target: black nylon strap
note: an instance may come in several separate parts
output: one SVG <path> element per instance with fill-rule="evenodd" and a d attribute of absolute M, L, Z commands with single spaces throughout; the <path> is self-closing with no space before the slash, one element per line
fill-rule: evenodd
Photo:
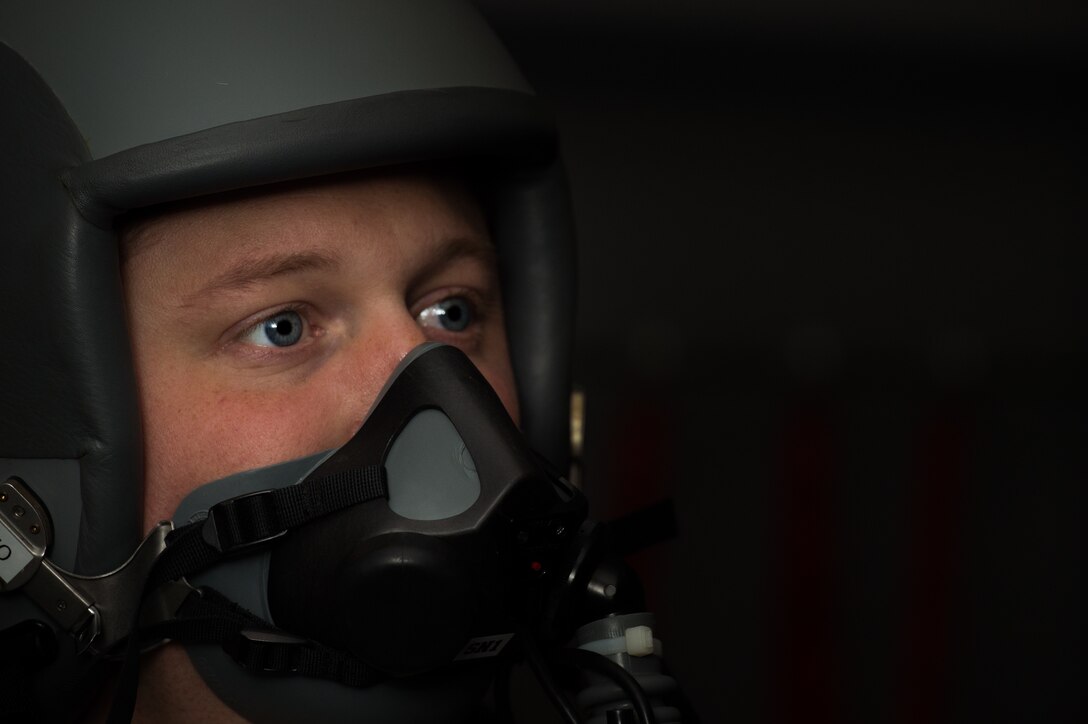
<path fill-rule="evenodd" d="M 190 575 L 208 567 L 224 556 L 274 539 L 291 529 L 351 506 L 389 496 L 384 466 L 367 466 L 304 481 L 296 485 L 236 497 L 213 506 L 207 519 L 178 528 L 167 537 L 167 546 L 148 581 L 148 590 L 153 590 L 163 583 Z"/>
<path fill-rule="evenodd" d="M 279 536 L 289 529 L 329 513 L 363 502 L 387 495 L 385 471 L 383 466 L 367 466 L 329 475 L 291 486 L 238 497 L 218 504 L 209 511 L 210 525 L 205 525 L 203 532 L 208 543 L 225 553 Z"/>
<path fill-rule="evenodd" d="M 344 652 L 332 649 L 310 640 L 285 634 L 247 610 L 230 601 L 213 589 L 201 588 L 189 595 L 178 609 L 176 618 L 144 629 L 140 634 L 150 640 L 166 638 L 188 644 L 219 644 L 242 667 L 257 673 L 292 674 L 335 681 L 353 687 L 366 687 L 385 679 L 385 675 Z"/>
<path fill-rule="evenodd" d="M 213 506 L 207 519 L 178 528 L 167 536 L 167 547 L 156 562 L 144 586 L 141 599 L 167 582 L 177 580 L 206 568 L 229 553 L 271 540 L 290 529 L 353 505 L 389 496 L 384 466 L 367 466 L 304 481 L 296 485 L 235 498 Z M 109 724 L 125 724 L 132 719 L 139 673 L 138 612 L 134 619 L 108 720 Z M 359 663 L 352 660 L 307 653 L 312 660 L 305 666 L 316 673 L 306 674 L 323 678 L 343 677 L 343 683 L 359 687 L 370 683 L 368 672 L 358 670 Z M 242 631 L 230 616 L 228 621 L 218 616 L 205 617 L 205 622 L 179 622 L 173 637 L 190 636 L 195 641 L 203 637 L 222 642 L 231 640 L 232 632 Z M 257 625 L 270 626 L 245 611 Z M 239 615 L 245 610 L 235 606 Z"/>

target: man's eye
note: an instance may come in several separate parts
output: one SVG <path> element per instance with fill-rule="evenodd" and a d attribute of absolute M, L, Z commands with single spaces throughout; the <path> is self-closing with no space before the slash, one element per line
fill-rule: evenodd
<path fill-rule="evenodd" d="M 473 308 L 469 301 L 460 297 L 451 297 L 431 305 L 420 312 L 417 318 L 423 327 L 437 328 L 453 332 L 464 331 L 473 321 Z"/>
<path fill-rule="evenodd" d="M 304 329 L 304 323 L 300 314 L 292 310 L 284 310 L 259 323 L 245 336 L 244 341 L 262 347 L 288 347 L 297 344 L 301 339 Z"/>

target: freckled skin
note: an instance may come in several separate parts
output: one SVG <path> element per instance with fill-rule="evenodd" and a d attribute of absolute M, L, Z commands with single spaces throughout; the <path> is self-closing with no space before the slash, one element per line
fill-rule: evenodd
<path fill-rule="evenodd" d="M 487 253 L 448 253 L 449 241 L 485 251 L 490 243 L 482 214 L 470 195 L 456 183 L 416 174 L 400 173 L 289 188 L 181 209 L 135 224 L 126 234 L 123 275 L 145 433 L 145 528 L 172 515 L 180 500 L 195 487 L 226 475 L 304 456 L 340 445 L 352 436 L 395 365 L 415 346 L 430 339 L 460 346 L 489 380 L 516 421 L 517 403 L 495 272 Z M 243 721 L 206 689 L 181 648 L 170 644 L 145 658 L 135 721 Z M 335 263 L 285 271 L 237 288 L 207 292 L 208 281 L 250 258 L 315 252 Z M 262 343 L 259 323 L 286 304 L 297 306 L 306 324 L 302 342 L 285 349 Z M 473 323 L 462 333 L 421 324 L 420 310 L 452 296 L 478 300 Z"/>

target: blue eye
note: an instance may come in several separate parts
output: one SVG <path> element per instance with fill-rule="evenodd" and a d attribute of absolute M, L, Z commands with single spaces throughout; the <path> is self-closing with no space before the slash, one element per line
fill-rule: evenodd
<path fill-rule="evenodd" d="M 459 297 L 450 297 L 434 304 L 423 310 L 418 316 L 420 324 L 425 327 L 440 328 L 447 331 L 456 332 L 464 331 L 473 321 L 473 307 L 466 299 Z"/>
<path fill-rule="evenodd" d="M 287 347 L 297 344 L 301 339 L 304 329 L 304 323 L 300 314 L 292 310 L 285 310 L 270 317 L 256 326 L 246 337 L 246 341 L 258 346 L 266 347 L 270 346 Z"/>

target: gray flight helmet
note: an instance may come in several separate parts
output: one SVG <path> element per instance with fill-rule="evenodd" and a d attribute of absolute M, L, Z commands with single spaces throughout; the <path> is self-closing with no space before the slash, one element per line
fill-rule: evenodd
<path fill-rule="evenodd" d="M 130 346 L 125 324 L 115 221 L 128 212 L 206 195 L 369 168 L 428 162 L 470 163 L 490 179 L 487 206 L 498 253 L 507 327 L 525 435 L 534 447 L 561 469 L 568 463 L 570 364 L 575 290 L 572 221 L 552 122 L 495 36 L 470 6 L 435 0 L 230 0 L 115 0 L 97 4 L 70 0 L 27 0 L 0 4 L 0 133 L 5 140 L 0 178 L 0 294 L 7 332 L 0 360 L 0 478 L 21 475 L 53 515 L 55 563 L 81 574 L 98 574 L 119 566 L 141 538 L 142 438 Z"/>
<path fill-rule="evenodd" d="M 116 224 L 126 213 L 223 192 L 367 169 L 429 162 L 470 168 L 481 181 L 497 254 L 523 430 L 533 446 L 562 470 L 568 464 L 570 364 L 575 289 L 572 220 L 552 121 L 490 30 L 470 6 L 437 0 L 185 0 L 112 0 L 98 4 L 71 0 L 10 0 L 0 4 L 0 296 L 6 331 L 0 350 L 0 481 L 18 475 L 47 507 L 54 536 L 48 557 L 62 568 L 84 575 L 104 574 L 125 562 L 142 536 L 143 436 L 123 303 Z M 46 721 L 70 716 L 97 687 L 102 667 L 79 656 L 69 639 L 57 659 L 26 687 Z M 0 630 L 41 613 L 19 591 L 0 597 Z"/>

